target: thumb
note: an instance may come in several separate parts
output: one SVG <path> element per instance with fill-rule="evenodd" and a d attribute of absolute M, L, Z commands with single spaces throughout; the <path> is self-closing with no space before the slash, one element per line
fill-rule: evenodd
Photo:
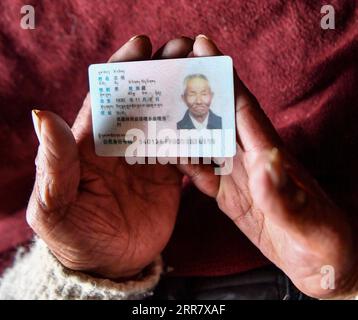
<path fill-rule="evenodd" d="M 34 188 L 29 203 L 27 211 L 27 220 L 31 227 L 37 232 L 43 226 L 43 222 L 48 222 L 53 221 L 54 212 L 58 215 L 65 212 L 65 208 L 76 198 L 80 177 L 80 169 L 78 151 L 77 145 L 71 130 L 64 120 L 55 114 L 47 111 L 33 110 L 32 117 L 35 131 L 40 144 L 35 162 L 36 166 L 36 178 Z"/>
<path fill-rule="evenodd" d="M 293 220 L 302 218 L 302 214 L 307 211 L 308 207 L 313 205 L 313 200 L 318 192 L 315 188 L 309 184 L 305 173 L 300 169 L 300 178 L 296 177 L 297 173 L 294 172 L 298 169 L 294 165 L 284 160 L 284 154 L 276 148 L 259 153 L 249 171 L 249 186 L 255 204 L 265 215 L 268 218 L 277 225 L 284 227 Z"/>
<path fill-rule="evenodd" d="M 282 142 L 272 123 L 263 110 L 256 99 L 246 87 L 235 72 L 234 75 L 234 80 L 236 87 L 236 124 L 239 143 L 245 154 L 245 164 L 246 168 L 252 167 L 253 163 L 260 154 L 275 147 L 283 147 Z"/>

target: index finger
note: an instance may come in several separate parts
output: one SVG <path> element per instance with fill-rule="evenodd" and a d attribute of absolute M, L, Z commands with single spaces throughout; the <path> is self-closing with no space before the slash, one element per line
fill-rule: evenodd
<path fill-rule="evenodd" d="M 147 60 L 151 58 L 152 49 L 152 45 L 150 40 L 148 36 L 143 35 L 139 35 L 133 37 L 121 47 L 112 55 L 108 61 L 108 63 L 117 62 L 131 61 L 142 60 Z M 88 93 L 77 116 L 72 128 L 73 133 L 77 141 L 83 137 L 92 134 L 92 121 L 90 103 L 90 97 Z"/>
<path fill-rule="evenodd" d="M 234 75 L 236 107 L 236 118 L 237 132 L 240 144 L 244 151 L 259 151 L 274 148 L 272 147 L 280 144 L 280 140 L 272 124 L 263 111 L 254 97 L 239 78 L 235 70 L 234 71 Z M 223 55 L 217 47 L 213 41 L 204 35 L 199 35 L 196 39 L 193 48 L 193 55 L 199 57 Z"/>

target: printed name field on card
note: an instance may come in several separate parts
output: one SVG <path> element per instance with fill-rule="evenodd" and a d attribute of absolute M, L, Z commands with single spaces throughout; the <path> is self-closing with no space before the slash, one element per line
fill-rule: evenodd
<path fill-rule="evenodd" d="M 228 55 L 211 57 L 176 59 L 124 62 L 100 64 L 94 64 L 89 67 L 89 75 L 93 130 L 96 154 L 100 156 L 153 157 L 231 157 L 235 155 L 236 149 L 233 74 L 233 67 L 232 60 Z"/>

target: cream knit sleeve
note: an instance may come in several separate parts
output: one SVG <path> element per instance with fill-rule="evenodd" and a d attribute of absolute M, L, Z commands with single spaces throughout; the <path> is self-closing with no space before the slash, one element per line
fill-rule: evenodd
<path fill-rule="evenodd" d="M 96 278 L 83 273 L 70 270 L 64 267 L 51 253 L 44 242 L 38 238 L 29 252 L 23 253 L 19 252 L 13 266 L 7 270 L 0 281 L 0 299 L 15 299 L 19 300 L 40 299 L 96 299 L 100 300 L 115 299 L 121 300 L 132 299 L 142 299 L 151 295 L 154 288 L 158 282 L 163 268 L 160 256 L 150 266 L 149 265 L 135 281 L 130 281 L 119 283 L 104 279 Z"/>

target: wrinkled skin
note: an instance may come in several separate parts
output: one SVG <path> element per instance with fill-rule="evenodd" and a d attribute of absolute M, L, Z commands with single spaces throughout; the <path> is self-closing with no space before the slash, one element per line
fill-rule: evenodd
<path fill-rule="evenodd" d="M 123 159 L 97 157 L 94 153 L 90 107 L 87 98 L 71 130 L 62 119 L 50 112 L 40 111 L 35 119 L 40 145 L 36 161 L 37 171 L 35 186 L 28 206 L 27 217 L 30 225 L 62 263 L 69 268 L 95 273 L 100 276 L 116 279 L 133 276 L 157 257 L 169 240 L 174 226 L 180 198 L 181 172 L 188 175 L 201 191 L 215 198 L 221 209 L 260 250 L 269 259 L 286 273 L 299 289 L 308 295 L 322 298 L 354 295 L 357 291 L 357 222 L 336 206 L 324 193 L 316 182 L 284 149 L 274 129 L 254 98 L 236 76 L 236 99 L 237 153 L 233 160 L 233 171 L 228 175 L 216 176 L 211 165 L 150 165 L 129 166 Z M 173 58 L 191 56 L 208 56 L 221 54 L 213 42 L 205 37 L 198 37 L 194 42 L 187 38 L 176 39 L 169 42 L 155 54 L 154 58 Z M 143 60 L 151 58 L 151 44 L 147 37 L 141 36 L 127 43 L 112 56 L 111 61 Z M 322 266 L 333 266 L 335 273 L 335 289 L 325 289 L 322 285 Z"/>

